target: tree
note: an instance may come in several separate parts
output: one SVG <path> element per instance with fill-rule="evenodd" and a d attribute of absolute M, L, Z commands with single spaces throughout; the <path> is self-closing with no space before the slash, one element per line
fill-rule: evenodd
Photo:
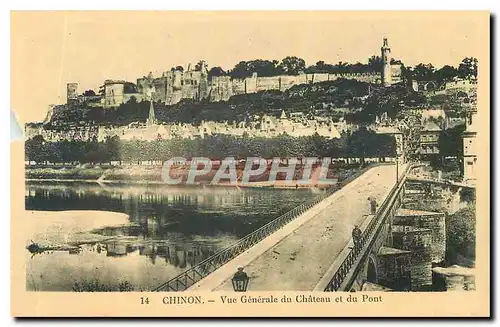
<path fill-rule="evenodd" d="M 420 81 L 428 81 L 433 80 L 435 69 L 433 65 L 431 64 L 425 64 L 419 63 L 413 70 L 412 74 L 414 79 Z"/>
<path fill-rule="evenodd" d="M 391 135 L 378 134 L 373 131 L 366 130 L 366 127 L 362 127 L 348 136 L 347 142 L 351 157 L 360 157 L 363 164 L 365 159 L 367 156 L 377 157 L 388 157 L 395 156 L 396 152 L 396 146 L 394 137 L 390 136 Z"/>
<path fill-rule="evenodd" d="M 305 62 L 303 59 L 293 56 L 288 56 L 282 60 L 279 66 L 281 70 L 284 74 L 291 75 L 297 75 L 302 72 L 305 71 L 306 65 L 305 67 Z"/>
<path fill-rule="evenodd" d="M 216 76 L 225 76 L 227 73 L 220 67 L 213 67 L 209 70 L 208 75 L 209 78 Z"/>
<path fill-rule="evenodd" d="M 404 64 L 401 68 L 401 77 L 403 80 L 404 81 L 413 81 L 413 71 L 411 67 L 405 67 Z"/>
<path fill-rule="evenodd" d="M 252 76 L 254 72 L 259 76 L 265 77 L 281 75 L 284 72 L 280 69 L 279 62 L 276 60 L 269 61 L 269 60 L 256 59 L 251 61 L 241 61 L 231 70 L 230 75 L 234 78 L 240 78 L 240 79 Z"/>
<path fill-rule="evenodd" d="M 96 96 L 95 90 L 94 92 L 93 90 L 89 89 L 90 90 L 86 90 L 83 94 L 85 96 Z"/>
<path fill-rule="evenodd" d="M 454 78 L 458 76 L 458 70 L 452 66 L 446 65 L 440 69 L 435 72 L 435 76 L 437 81 L 444 82 L 450 81 L 454 79 Z"/>
<path fill-rule="evenodd" d="M 35 136 L 31 138 L 25 142 L 25 153 L 26 159 L 30 161 L 34 161 L 38 163 L 44 161 L 45 159 L 44 151 L 44 147 L 45 141 L 41 135 L 35 135 Z"/>
<path fill-rule="evenodd" d="M 461 124 L 447 130 L 441 131 L 438 141 L 439 152 L 442 157 L 452 156 L 453 157 L 461 158 L 463 154 L 463 145 L 462 134 L 466 128 L 465 124 Z"/>
<path fill-rule="evenodd" d="M 469 206 L 458 211 L 451 215 L 447 216 L 446 223 L 446 239 L 447 249 L 446 257 L 447 261 L 456 263 L 458 256 L 463 256 L 470 260 L 475 260 L 476 216 L 474 206 Z"/>
<path fill-rule="evenodd" d="M 466 57 L 468 58 L 464 58 L 458 68 L 458 75 L 462 78 L 466 79 L 473 78 L 477 78 L 478 61 L 476 58 L 470 57 Z"/>
<path fill-rule="evenodd" d="M 381 57 L 373 55 L 368 60 L 368 67 L 372 69 L 374 71 L 381 71 L 383 67 L 383 62 Z"/>
<path fill-rule="evenodd" d="M 120 145 L 120 141 L 119 136 L 114 135 L 116 136 L 111 137 L 107 137 L 103 145 L 104 145 L 105 151 L 105 161 L 110 161 L 121 160 L 120 152 L 119 151 Z"/>
<path fill-rule="evenodd" d="M 252 72 L 256 72 L 258 76 L 266 77 L 275 76 L 279 75 L 283 73 L 281 69 L 279 67 L 279 62 L 276 60 L 268 61 L 270 60 L 262 60 L 258 59 L 260 60 L 255 60 L 248 62 L 248 68 L 251 76 Z"/>
<path fill-rule="evenodd" d="M 344 73 L 348 72 L 349 68 L 349 64 L 347 62 L 339 61 L 335 68 L 336 68 L 337 72 L 340 73 Z"/>
<path fill-rule="evenodd" d="M 136 104 L 137 102 L 137 98 L 135 96 L 131 96 L 127 102 L 129 104 Z"/>
<path fill-rule="evenodd" d="M 245 78 L 251 76 L 251 71 L 250 73 L 248 65 L 246 61 L 240 61 L 240 62 L 235 65 L 235 66 L 230 72 L 231 77 L 236 78 L 241 78 L 239 79 Z"/>
<path fill-rule="evenodd" d="M 304 71 L 307 73 L 335 73 L 336 71 L 335 66 L 331 64 L 328 64 L 323 61 L 319 61 L 314 65 L 310 66 Z"/>
<path fill-rule="evenodd" d="M 320 71 L 326 72 L 328 68 L 325 62 L 323 61 L 318 61 L 315 65 L 319 72 Z"/>

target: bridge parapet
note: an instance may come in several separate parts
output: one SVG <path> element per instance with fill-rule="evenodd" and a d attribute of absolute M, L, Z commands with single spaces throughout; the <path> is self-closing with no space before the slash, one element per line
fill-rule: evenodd
<path fill-rule="evenodd" d="M 368 219 L 364 229 L 359 247 L 350 248 L 346 246 L 342 252 L 334 265 L 338 264 L 332 277 L 326 284 L 326 280 L 327 275 L 316 285 L 315 290 L 331 291 L 349 290 L 353 284 L 357 275 L 363 267 L 363 263 L 368 261 L 372 248 L 379 248 L 385 243 L 392 243 L 392 241 L 387 242 L 387 238 L 392 236 L 392 220 L 401 204 L 404 194 L 406 177 L 415 166 L 413 165 L 408 165 L 380 207 L 376 215 Z"/>

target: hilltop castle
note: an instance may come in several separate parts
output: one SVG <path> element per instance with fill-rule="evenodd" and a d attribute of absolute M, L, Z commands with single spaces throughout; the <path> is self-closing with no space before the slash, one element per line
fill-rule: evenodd
<path fill-rule="evenodd" d="M 191 99 L 197 101 L 207 99 L 212 102 L 228 100 L 232 95 L 255 93 L 260 91 L 273 90 L 285 91 L 294 85 L 314 83 L 339 79 L 339 78 L 350 79 L 388 86 L 397 83 L 401 82 L 401 64 L 391 61 L 391 51 L 389 47 L 387 38 L 384 38 L 381 50 L 382 68 L 380 72 L 358 73 L 303 73 L 296 75 L 285 75 L 266 77 L 259 77 L 256 72 L 244 79 L 233 78 L 229 76 L 209 76 L 207 64 L 203 61 L 193 67 L 189 64 L 185 72 L 180 66 L 164 73 L 158 77 L 154 77 L 152 73 L 137 79 L 136 84 L 120 80 L 106 80 L 100 90 L 101 97 L 98 106 L 107 108 L 115 107 L 127 102 L 133 97 L 138 101 L 151 99 L 156 102 L 160 102 L 170 105 L 178 103 L 183 99 Z M 78 83 L 68 83 L 67 94 L 68 103 L 76 101 Z M 94 105 L 96 99 L 92 98 Z"/>

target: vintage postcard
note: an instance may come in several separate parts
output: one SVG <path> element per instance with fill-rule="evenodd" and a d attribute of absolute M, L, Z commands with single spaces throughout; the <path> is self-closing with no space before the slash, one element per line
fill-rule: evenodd
<path fill-rule="evenodd" d="M 339 317 L 490 317 L 490 102 L 490 16 L 489 12 L 237 11 L 218 12 L 156 11 L 15 11 L 11 13 L 11 107 L 23 131 L 23 139 L 11 143 L 12 212 L 11 217 L 12 315 L 18 317 Z"/>

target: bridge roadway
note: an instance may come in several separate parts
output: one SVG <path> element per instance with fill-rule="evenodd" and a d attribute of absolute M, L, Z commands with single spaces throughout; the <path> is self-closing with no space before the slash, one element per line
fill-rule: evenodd
<path fill-rule="evenodd" d="M 396 175 L 396 165 L 384 165 L 374 167 L 323 201 L 328 201 L 323 210 L 307 212 L 253 247 L 246 251 L 191 287 L 189 291 L 232 291 L 231 277 L 239 266 L 243 266 L 250 278 L 248 291 L 267 291 L 278 290 L 311 291 L 328 270 L 342 250 L 350 243 L 352 244 L 351 233 L 355 224 L 361 225 L 367 218 L 370 208 L 368 196 L 377 198 L 377 203 L 381 204 L 395 183 Z M 400 165 L 399 173 L 404 169 Z"/>

